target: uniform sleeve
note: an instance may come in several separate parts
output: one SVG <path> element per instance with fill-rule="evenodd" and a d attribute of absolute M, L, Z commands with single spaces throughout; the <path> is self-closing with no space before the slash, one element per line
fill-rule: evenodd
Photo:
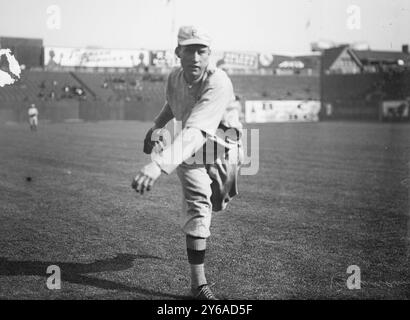
<path fill-rule="evenodd" d="M 199 129 L 209 135 L 214 136 L 220 122 L 226 109 L 233 99 L 233 89 L 232 84 L 229 78 L 221 74 L 216 74 L 210 77 L 208 84 L 205 87 L 198 102 L 193 108 L 191 113 L 188 118 L 185 126 Z"/>
<path fill-rule="evenodd" d="M 151 156 L 152 161 L 156 162 L 164 173 L 169 174 L 177 168 L 180 164 L 188 159 L 195 153 L 205 144 L 206 138 L 204 134 L 199 130 L 195 128 L 184 128 L 181 133 L 177 136 L 172 144 L 164 149 L 161 153 L 152 153 Z"/>
<path fill-rule="evenodd" d="M 160 112 L 154 120 L 154 122 L 157 128 L 163 128 L 168 122 L 174 118 L 174 116 L 168 102 L 166 102 Z"/>
<path fill-rule="evenodd" d="M 157 128 L 163 128 L 168 122 L 174 118 L 174 115 L 171 108 L 169 104 L 169 98 L 170 84 L 172 73 L 168 76 L 165 91 L 166 101 L 162 109 L 155 119 L 154 118 L 154 122 Z"/>

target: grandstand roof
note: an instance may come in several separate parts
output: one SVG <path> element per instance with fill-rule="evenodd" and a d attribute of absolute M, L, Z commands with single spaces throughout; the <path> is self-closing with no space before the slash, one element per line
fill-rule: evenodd
<path fill-rule="evenodd" d="M 367 62 L 389 62 L 394 63 L 398 61 L 398 60 L 402 60 L 407 63 L 410 64 L 410 55 L 402 52 L 387 51 L 359 50 L 353 50 L 354 54 L 359 58 L 362 63 Z"/>
<path fill-rule="evenodd" d="M 329 70 L 336 60 L 341 56 L 343 52 L 347 51 L 348 53 L 359 66 L 361 66 L 373 63 L 397 63 L 398 60 L 403 60 L 406 65 L 410 65 L 410 54 L 408 54 L 403 52 L 387 51 L 361 50 L 354 50 L 349 47 L 349 45 L 342 45 L 344 46 L 335 47 L 330 49 L 324 50 L 322 57 L 322 64 L 323 70 Z"/>
<path fill-rule="evenodd" d="M 361 65 L 361 61 L 360 60 L 349 47 L 349 45 L 343 45 L 341 46 L 332 48 L 325 50 L 324 51 L 322 57 L 322 66 L 323 70 L 329 70 L 336 60 L 341 56 L 343 52 L 347 51 L 349 54 L 356 62 L 359 66 Z"/>

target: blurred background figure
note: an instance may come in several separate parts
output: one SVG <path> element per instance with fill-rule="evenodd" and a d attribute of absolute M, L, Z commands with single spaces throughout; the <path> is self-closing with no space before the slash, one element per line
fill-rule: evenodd
<path fill-rule="evenodd" d="M 38 123 L 38 114 L 39 114 L 35 104 L 31 104 L 28 111 L 29 121 L 31 131 L 37 131 Z"/>
<path fill-rule="evenodd" d="M 235 99 L 235 100 L 231 102 L 229 106 L 227 107 L 226 112 L 222 120 L 222 123 L 227 127 L 239 128 L 242 129 L 242 122 L 244 117 L 242 109 L 241 98 L 237 95 L 236 94 Z"/>

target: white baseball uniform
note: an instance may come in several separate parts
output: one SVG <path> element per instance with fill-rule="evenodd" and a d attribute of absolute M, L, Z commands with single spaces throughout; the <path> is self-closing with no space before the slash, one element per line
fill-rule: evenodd
<path fill-rule="evenodd" d="M 174 118 L 182 123 L 182 128 L 197 128 L 206 135 L 207 143 L 217 143 L 222 146 L 229 148 L 229 155 L 234 158 L 238 158 L 238 148 L 241 144 L 235 141 L 227 142 L 224 136 L 220 136 L 217 129 L 221 124 L 226 128 L 236 128 L 239 137 L 242 127 L 239 119 L 233 117 L 229 106 L 234 102 L 235 98 L 231 81 L 225 72 L 216 68 L 208 67 L 200 81 L 192 85 L 188 84 L 184 77 L 182 68 L 175 69 L 168 77 L 166 92 L 166 102 L 162 110 L 155 120 L 155 124 L 163 124 Z M 183 188 L 183 211 L 182 228 L 186 234 L 195 237 L 206 238 L 210 236 L 210 226 L 213 207 L 216 211 L 223 210 L 230 199 L 237 194 L 236 178 L 238 167 L 237 161 L 233 166 L 222 167 L 220 161 L 215 164 L 199 163 L 193 163 L 189 160 L 182 163 L 161 163 L 162 170 L 169 173 L 176 169 Z M 198 153 L 204 152 L 204 147 L 208 151 L 214 147 L 204 146 Z M 214 195 L 218 191 L 225 194 L 221 195 Z M 222 153 L 222 157 L 226 156 L 226 153 Z M 220 154 L 215 156 L 220 158 Z"/>
<path fill-rule="evenodd" d="M 37 108 L 33 107 L 30 107 L 28 111 L 29 118 L 29 122 L 31 127 L 37 127 L 38 123 L 38 113 L 39 115 Z"/>

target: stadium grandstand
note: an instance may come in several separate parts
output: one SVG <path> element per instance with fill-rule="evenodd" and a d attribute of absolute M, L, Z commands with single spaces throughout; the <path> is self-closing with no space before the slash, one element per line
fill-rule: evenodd
<path fill-rule="evenodd" d="M 31 103 L 37 103 L 44 120 L 45 110 L 54 106 L 56 110 L 67 110 L 60 115 L 56 111 L 51 120 L 57 121 L 64 120 L 68 117 L 86 120 L 151 120 L 164 103 L 166 74 L 179 63 L 173 54 L 165 51 L 92 49 L 88 48 L 60 48 L 44 47 L 41 39 L 0 38 L 0 48 L 9 48 L 22 67 L 21 78 L 14 84 L 0 88 L 0 105 L 2 121 L 24 120 L 25 108 Z M 321 120 L 340 119 L 352 119 L 381 120 L 383 101 L 396 101 L 398 106 L 408 103 L 410 95 L 410 57 L 407 46 L 403 46 L 403 52 L 362 51 L 353 49 L 347 45 L 342 45 L 305 56 L 294 57 L 246 52 L 220 52 L 215 54 L 217 63 L 228 72 L 232 80 L 236 94 L 240 97 L 245 110 L 247 102 L 262 102 L 270 101 L 279 107 L 282 101 L 294 101 L 298 108 L 306 101 L 315 101 L 319 106 Z M 8 64 L 2 55 L 0 62 L 0 69 L 7 71 Z M 409 120 L 408 110 L 399 119 Z M 75 111 L 66 112 L 70 108 Z"/>
<path fill-rule="evenodd" d="M 410 57 L 408 46 L 404 44 L 401 52 L 362 50 L 356 50 L 347 45 L 343 45 L 325 50 L 322 55 L 321 76 L 321 100 L 324 107 L 322 111 L 322 119 L 374 120 L 409 120 L 410 84 Z M 386 103 L 390 107 L 385 107 Z"/>

